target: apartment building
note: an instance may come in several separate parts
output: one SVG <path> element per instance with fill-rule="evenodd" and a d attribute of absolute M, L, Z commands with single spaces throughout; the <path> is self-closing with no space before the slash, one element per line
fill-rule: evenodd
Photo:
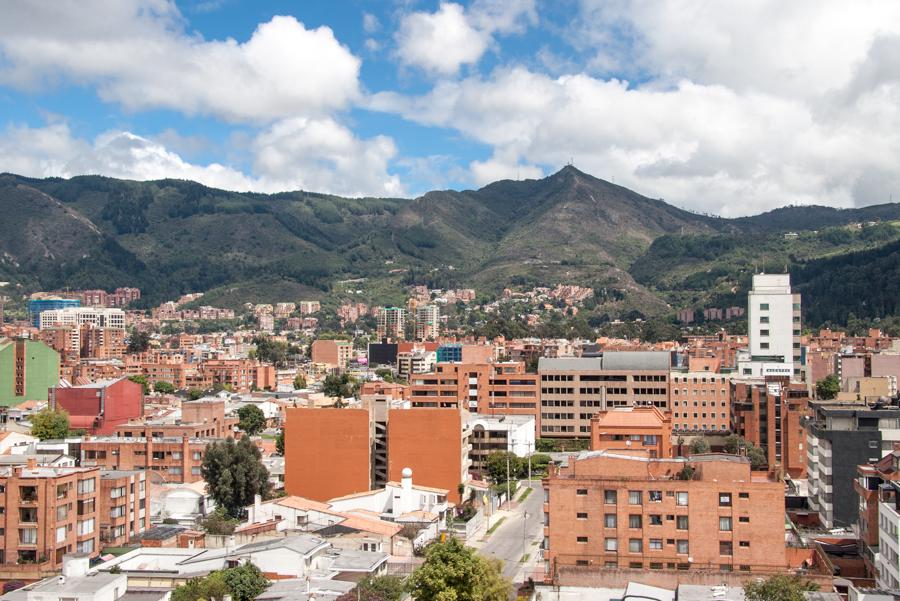
<path fill-rule="evenodd" d="M 900 481 L 900 451 L 893 451 L 875 463 L 857 466 L 857 476 L 853 483 L 853 487 L 858 497 L 859 518 L 854 528 L 868 575 L 878 573 L 880 532 L 879 504 L 881 500 L 880 491 L 888 487 L 891 482 Z"/>
<path fill-rule="evenodd" d="M 461 408 L 484 415 L 529 415 L 539 419 L 538 375 L 526 373 L 524 362 L 504 362 L 500 363 L 438 363 L 433 373 L 413 376 L 410 382 L 410 400 L 413 407 L 450 408 Z"/>
<path fill-rule="evenodd" d="M 459 502 L 458 485 L 468 480 L 471 430 L 465 420 L 465 413 L 457 409 L 403 408 L 377 403 L 367 408 L 290 408 L 286 410 L 285 439 L 285 489 L 288 494 L 320 501 L 379 488 L 391 480 L 400 480 L 403 468 L 413 468 L 421 485 L 448 489 L 452 502 Z"/>
<path fill-rule="evenodd" d="M 321 309 L 321 305 L 319 301 L 300 301 L 298 304 L 299 312 L 300 310 L 301 315 L 310 315 L 319 312 Z"/>
<path fill-rule="evenodd" d="M 807 387 L 804 383 L 793 382 L 786 376 L 750 379 L 744 378 L 732 380 L 729 386 L 732 402 L 732 431 L 766 451 L 767 463 L 770 468 L 780 468 L 786 473 L 796 478 L 805 478 L 808 463 L 805 446 L 806 433 L 802 421 L 809 412 L 809 399 Z"/>
<path fill-rule="evenodd" d="M 424 305 L 416 308 L 415 313 L 415 339 L 421 341 L 437 339 L 440 335 L 440 308 L 436 305 Z"/>
<path fill-rule="evenodd" d="M 477 415 L 469 415 L 469 425 L 471 432 L 471 450 L 469 455 L 471 471 L 481 474 L 485 474 L 487 457 L 491 454 L 497 452 L 510 452 L 519 457 L 525 457 L 535 450 L 535 435 L 536 431 L 534 417 L 522 415 L 483 416 Z"/>
<path fill-rule="evenodd" d="M 396 341 L 405 339 L 406 319 L 406 309 L 398 307 L 383 307 L 378 309 L 376 316 L 377 332 L 377 338 L 380 340 L 388 339 Z"/>
<path fill-rule="evenodd" d="M 651 459 L 647 453 L 612 451 L 582 452 L 544 480 L 545 505 L 544 556 L 549 581 L 564 584 L 565 567 L 591 567 L 597 570 L 596 586 L 601 586 L 604 570 L 634 569 L 639 570 L 764 573 L 785 571 L 784 516 L 784 484 L 754 477 L 745 456 L 705 455 L 673 459 Z"/>
<path fill-rule="evenodd" d="M 840 354 L 834 354 L 834 373 L 840 378 L 842 390 L 851 390 L 851 380 L 863 378 L 892 378 L 895 385 L 900 379 L 900 354 L 888 353 L 868 353 Z"/>
<path fill-rule="evenodd" d="M 141 384 L 129 380 L 125 377 L 112 380 L 103 380 L 80 386 L 55 387 L 50 390 L 49 403 L 51 407 L 65 410 L 69 415 L 70 428 L 83 429 L 92 435 L 108 435 L 113 433 L 118 425 L 125 423 L 132 419 L 139 419 L 143 416 L 144 406 L 143 388 Z"/>
<path fill-rule="evenodd" d="M 636 407 L 618 408 L 598 412 L 591 420 L 591 451 L 608 450 L 643 450 L 648 452 L 651 458 L 666 458 L 672 456 L 672 422 L 669 415 L 652 406 L 640 406 Z"/>
<path fill-rule="evenodd" d="M 679 370 L 673 370 L 670 375 L 671 387 L 671 402 L 673 429 L 678 432 L 691 433 L 710 433 L 727 431 L 731 428 L 730 369 L 721 374 L 721 361 L 717 358 L 688 357 L 688 366 Z"/>
<path fill-rule="evenodd" d="M 791 290 L 790 274 L 754 274 L 752 281 L 752 288 L 748 295 L 748 327 L 749 349 L 738 358 L 738 367 L 740 375 L 753 377 L 782 376 L 801 381 L 805 364 L 801 343 L 801 297 Z"/>
<path fill-rule="evenodd" d="M 900 588 L 900 544 L 897 539 L 900 535 L 900 483 L 891 480 L 878 490 L 878 552 L 876 560 L 877 566 L 877 583 L 880 589 L 895 590 Z"/>
<path fill-rule="evenodd" d="M 148 494 L 147 472 L 139 470 L 110 470 L 100 472 L 99 511 L 98 516 L 100 532 L 100 542 L 105 546 L 121 546 L 127 544 L 135 537 L 143 533 L 151 527 Z"/>
<path fill-rule="evenodd" d="M 19 577 L 26 580 L 34 579 L 47 570 L 59 570 L 66 553 L 85 553 L 95 558 L 99 553 L 99 528 L 98 501 L 100 469 L 85 467 L 39 467 L 33 460 L 25 467 L 12 467 L 0 469 L 0 493 L 2 500 L 0 519 L 5 534 L 0 552 L 0 564 L 19 564 L 10 570 L 9 577 Z"/>
<path fill-rule="evenodd" d="M 60 360 L 59 354 L 42 342 L 32 340 L 0 338 L 0 406 L 13 406 L 28 400 L 47 401 L 49 389 L 59 383 Z"/>
<path fill-rule="evenodd" d="M 39 316 L 39 328 L 44 329 L 52 327 L 67 326 L 80 327 L 84 325 L 90 325 L 100 328 L 109 328 L 121 330 L 125 330 L 125 313 L 121 309 L 113 308 L 79 307 L 72 307 L 62 309 L 42 311 Z"/>
<path fill-rule="evenodd" d="M 619 407 L 652 406 L 665 411 L 669 411 L 671 354 L 667 352 L 636 351 L 632 352 L 605 352 L 600 357 L 540 358 L 538 365 L 540 384 L 540 437 L 557 438 L 589 438 L 591 430 L 591 419 L 597 411 Z"/>
<path fill-rule="evenodd" d="M 857 465 L 873 464 L 900 446 L 900 408 L 892 406 L 870 408 L 856 404 L 817 402 L 810 402 L 812 414 L 803 421 L 807 436 L 807 476 L 809 488 L 809 503 L 811 510 L 817 513 L 820 522 L 825 528 L 848 527 L 856 523 L 859 516 L 857 496 L 853 486 L 857 475 Z"/>
<path fill-rule="evenodd" d="M 203 456 L 210 440 L 204 439 L 177 438 L 113 437 L 91 437 L 80 442 L 80 465 L 84 467 L 98 467 L 108 470 L 144 470 L 156 472 L 165 482 L 178 483 L 191 483 L 202 479 L 201 469 Z"/>
<path fill-rule="evenodd" d="M 322 364 L 330 368 L 346 369 L 353 355 L 353 346 L 351 341 L 343 340 L 315 340 L 311 346 L 311 359 L 313 363 Z"/>
<path fill-rule="evenodd" d="M 414 347 L 411 351 L 406 351 L 398 352 L 397 357 L 397 374 L 399 378 L 408 379 L 415 375 L 432 373 L 434 371 L 436 363 L 436 353 L 423 348 Z"/>

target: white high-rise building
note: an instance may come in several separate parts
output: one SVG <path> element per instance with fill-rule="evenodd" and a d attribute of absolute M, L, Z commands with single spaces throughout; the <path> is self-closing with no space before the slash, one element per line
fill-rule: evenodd
<path fill-rule="evenodd" d="M 87 324 L 102 328 L 125 329 L 125 314 L 123 310 L 116 308 L 74 307 L 65 309 L 42 311 L 39 318 L 39 325 L 40 329 L 63 326 L 81 326 Z"/>
<path fill-rule="evenodd" d="M 800 341 L 801 331 L 801 306 L 800 295 L 792 292 L 789 274 L 755 274 L 752 279 L 753 285 L 748 297 L 748 327 L 749 349 L 739 355 L 738 366 L 740 375 L 754 377 L 785 376 L 798 381 L 803 377 L 803 359 Z"/>

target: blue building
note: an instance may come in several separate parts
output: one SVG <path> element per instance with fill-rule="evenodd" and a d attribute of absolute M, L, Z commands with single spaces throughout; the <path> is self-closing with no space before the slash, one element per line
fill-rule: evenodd
<path fill-rule="evenodd" d="M 39 327 L 39 319 L 40 315 L 43 311 L 64 309 L 67 308 L 76 308 L 81 306 L 81 301 L 77 299 L 51 298 L 49 299 L 39 299 L 29 300 L 27 305 L 34 327 Z"/>
<path fill-rule="evenodd" d="M 436 362 L 462 362 L 462 345 L 458 343 L 451 343 L 449 344 L 443 344 L 437 348 L 436 355 Z"/>

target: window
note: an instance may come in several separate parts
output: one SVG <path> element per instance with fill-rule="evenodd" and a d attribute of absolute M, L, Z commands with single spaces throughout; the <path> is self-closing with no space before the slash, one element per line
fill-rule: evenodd
<path fill-rule="evenodd" d="M 78 535 L 83 535 L 90 534 L 94 532 L 94 520 L 95 519 L 91 518 L 86 520 L 78 522 Z"/>
<path fill-rule="evenodd" d="M 79 481 L 77 486 L 78 494 L 90 493 L 95 491 L 95 478 L 91 478 Z"/>
<path fill-rule="evenodd" d="M 580 520 L 584 520 L 588 519 L 588 514 L 585 512 L 579 512 L 576 514 L 576 518 Z"/>
<path fill-rule="evenodd" d="M 676 492 L 676 505 L 681 506 L 688 506 L 688 492 L 684 491 Z"/>
<path fill-rule="evenodd" d="M 663 546 L 663 542 L 662 539 L 649 539 L 649 550 L 662 550 Z"/>
<path fill-rule="evenodd" d="M 739 544 L 740 547 L 745 548 L 749 548 L 750 546 L 750 542 L 748 541 L 740 541 Z"/>
<path fill-rule="evenodd" d="M 769 330 L 767 329 L 764 329 L 760 330 L 760 336 L 769 336 Z"/>
<path fill-rule="evenodd" d="M 577 489 L 576 494 L 579 496 L 585 496 L 588 494 L 588 490 L 586 489 Z"/>
<path fill-rule="evenodd" d="M 769 309 L 769 304 L 767 303 L 761 303 L 759 308 L 760 308 L 761 311 L 768 311 Z"/>
<path fill-rule="evenodd" d="M 739 498 L 742 499 L 749 499 L 750 495 L 748 492 L 740 492 L 739 494 Z"/>
<path fill-rule="evenodd" d="M 642 539 L 637 539 L 633 538 L 629 540 L 629 553 L 638 553 L 642 552 L 643 547 L 642 546 Z"/>
<path fill-rule="evenodd" d="M 678 540 L 676 543 L 676 552 L 679 554 L 685 554 L 689 553 L 689 547 L 688 540 Z"/>
<path fill-rule="evenodd" d="M 676 525 L 677 530 L 687 530 L 689 526 L 688 516 L 677 516 Z"/>
<path fill-rule="evenodd" d="M 588 543 L 588 537 L 586 536 L 578 536 L 577 538 L 577 542 L 581 544 L 585 544 Z"/>
<path fill-rule="evenodd" d="M 604 519 L 604 528 L 616 528 L 617 524 L 617 518 L 616 514 L 605 514 Z"/>
<path fill-rule="evenodd" d="M 617 551 L 617 538 L 606 538 L 605 541 L 605 547 L 604 547 L 606 551 L 613 551 L 611 552 Z"/>
<path fill-rule="evenodd" d="M 61 505 L 56 507 L 56 521 L 63 521 L 67 518 L 68 512 L 68 505 Z"/>
<path fill-rule="evenodd" d="M 92 538 L 81 542 L 77 543 L 76 548 L 78 553 L 92 553 L 94 550 L 94 539 Z"/>
<path fill-rule="evenodd" d="M 740 516 L 739 518 L 739 522 L 744 523 L 748 523 L 751 521 L 750 520 L 749 516 Z"/>
<path fill-rule="evenodd" d="M 662 502 L 662 491 L 648 491 L 648 497 L 650 502 Z"/>
<path fill-rule="evenodd" d="M 56 528 L 56 543 L 60 543 L 65 541 L 67 530 L 65 526 L 60 526 Z"/>
<path fill-rule="evenodd" d="M 769 317 L 767 316 L 761 316 L 760 319 L 760 324 L 768 324 L 769 322 Z"/>
<path fill-rule="evenodd" d="M 660 562 L 651 562 L 649 565 L 650 569 L 656 570 L 660 570 L 663 569 L 663 564 Z"/>
<path fill-rule="evenodd" d="M 719 531 L 732 531 L 732 517 L 719 516 Z"/>
<path fill-rule="evenodd" d="M 604 493 L 604 503 L 606 504 L 615 505 L 617 502 L 617 490 L 605 490 Z"/>
<path fill-rule="evenodd" d="M 636 529 L 640 529 L 642 526 L 642 516 L 638 514 L 629 515 L 629 528 Z"/>
<path fill-rule="evenodd" d="M 649 526 L 662 526 L 662 515 L 657 514 L 653 514 L 649 516 Z"/>
<path fill-rule="evenodd" d="M 769 343 L 767 342 L 764 342 L 760 343 L 760 348 L 763 349 L 769 349 L 770 347 Z"/>
<path fill-rule="evenodd" d="M 19 528 L 19 540 L 20 544 L 37 544 L 37 528 Z"/>
<path fill-rule="evenodd" d="M 629 505 L 642 505 L 642 496 L 641 491 L 629 491 Z"/>
<path fill-rule="evenodd" d="M 630 562 L 629 564 L 629 568 L 632 569 L 642 569 L 643 567 L 643 563 L 641 562 Z"/>
<path fill-rule="evenodd" d="M 733 543 L 730 541 L 719 541 L 719 555 L 729 556 L 733 555 Z"/>
<path fill-rule="evenodd" d="M 719 506 L 724 507 L 728 507 L 732 506 L 732 497 L 731 493 L 719 493 Z"/>

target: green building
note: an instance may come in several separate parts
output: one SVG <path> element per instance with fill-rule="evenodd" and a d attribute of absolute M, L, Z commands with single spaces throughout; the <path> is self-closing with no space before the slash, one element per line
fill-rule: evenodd
<path fill-rule="evenodd" d="M 12 406 L 28 400 L 47 401 L 49 388 L 57 386 L 59 381 L 59 370 L 60 358 L 57 352 L 42 342 L 25 339 L 15 339 L 1 338 L 0 343 L 0 406 Z"/>

